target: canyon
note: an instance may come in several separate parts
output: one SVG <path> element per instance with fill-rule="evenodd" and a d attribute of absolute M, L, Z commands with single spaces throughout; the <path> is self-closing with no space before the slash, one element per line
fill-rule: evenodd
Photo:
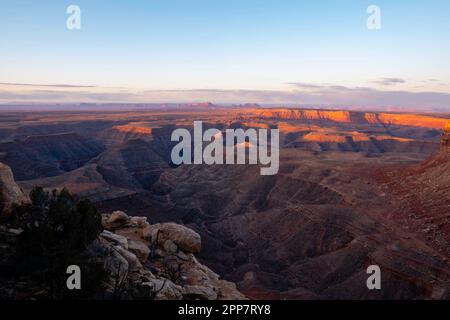
<path fill-rule="evenodd" d="M 335 110 L 246 107 L 221 107 L 207 103 L 170 109 L 54 111 L 3 111 L 0 123 L 0 161 L 11 168 L 8 180 L 14 179 L 26 195 L 36 185 L 49 190 L 67 188 L 79 198 L 92 200 L 103 214 L 121 210 L 131 216 L 147 218 L 150 224 L 176 223 L 193 229 L 203 240 L 198 260 L 227 281 L 234 282 L 244 295 L 252 299 L 450 299 L 450 144 L 450 114 L 418 114 Z M 280 129 L 280 166 L 277 176 L 260 176 L 260 165 L 175 165 L 169 156 L 176 142 L 171 141 L 172 131 L 181 128 L 193 132 L 193 121 L 202 121 L 205 128 L 232 129 Z M 366 267 L 375 264 L 382 269 L 382 290 L 366 290 Z"/>

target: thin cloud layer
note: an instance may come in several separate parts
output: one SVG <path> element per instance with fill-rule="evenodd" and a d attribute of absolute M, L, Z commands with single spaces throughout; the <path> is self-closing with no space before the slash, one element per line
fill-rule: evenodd
<path fill-rule="evenodd" d="M 59 88 L 96 88 L 99 86 L 93 85 L 88 85 L 68 84 L 40 84 L 22 83 L 18 83 L 0 82 L 0 85 L 5 86 L 9 86 L 18 87 L 16 86 L 23 87 L 40 87 Z"/>
<path fill-rule="evenodd" d="M 386 86 L 390 86 L 400 84 L 406 83 L 406 80 L 405 80 L 401 78 L 382 78 L 382 79 L 374 81 L 372 82 L 374 83 Z"/>
<path fill-rule="evenodd" d="M 249 103 L 270 104 L 294 104 L 348 107 L 360 107 L 412 109 L 427 111 L 437 111 L 450 112 L 450 94 L 443 92 L 416 92 L 397 90 L 382 90 L 369 87 L 349 87 L 338 85 L 330 85 L 295 83 L 291 83 L 287 90 L 253 90 L 239 89 L 235 90 L 221 89 L 182 89 L 160 90 L 148 90 L 133 92 L 128 90 L 112 91 L 98 89 L 94 92 L 87 90 L 52 90 L 31 90 L 19 92 L 11 90 L 0 90 L 0 102 L 4 103 L 19 102 L 40 102 L 63 103 L 94 102 L 104 103 L 109 102 L 130 103 L 209 101 L 219 103 Z"/>

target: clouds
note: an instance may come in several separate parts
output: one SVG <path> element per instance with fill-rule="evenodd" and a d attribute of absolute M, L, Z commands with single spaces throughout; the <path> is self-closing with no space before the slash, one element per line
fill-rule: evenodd
<path fill-rule="evenodd" d="M 290 83 L 286 83 L 289 85 L 294 86 L 298 88 L 307 89 L 318 89 L 322 87 L 323 85 L 314 84 L 310 83 L 296 82 L 292 82 Z"/>
<path fill-rule="evenodd" d="M 0 90 L 0 103 L 8 104 L 9 103 L 69 103 L 92 102 L 92 103 L 99 102 L 125 102 L 127 101 L 132 102 L 133 96 L 126 92 L 101 92 L 79 91 L 53 90 L 31 90 L 16 92 L 18 91 Z"/>
<path fill-rule="evenodd" d="M 24 87 L 38 87 L 59 88 L 95 88 L 99 86 L 93 85 L 87 85 L 67 84 L 38 84 L 22 83 L 18 83 L 0 82 L 0 86 Z"/>
<path fill-rule="evenodd" d="M 404 84 L 407 81 L 401 78 L 383 78 L 372 82 L 380 85 L 389 86 L 400 84 Z"/>
<path fill-rule="evenodd" d="M 303 86 L 292 91 L 302 98 L 303 103 L 310 104 L 318 104 L 359 107 L 399 108 L 397 109 L 410 108 L 420 110 L 437 110 L 450 112 L 450 94 L 445 92 L 430 92 L 426 91 L 416 92 L 404 90 L 383 90 L 370 87 L 349 87 L 338 85 L 324 85 L 320 86 L 310 87 L 306 91 Z M 384 83 L 403 83 L 403 79 L 390 78 Z"/>
<path fill-rule="evenodd" d="M 52 102 L 63 103 L 94 102 L 103 103 L 112 102 L 125 103 L 180 102 L 210 101 L 216 103 L 243 103 L 312 105 L 329 106 L 347 108 L 403 109 L 410 109 L 426 111 L 439 111 L 450 112 L 450 94 L 445 92 L 415 92 L 403 90 L 384 90 L 371 87 L 352 87 L 328 84 L 300 83 L 290 83 L 285 90 L 272 90 L 228 89 L 213 88 L 150 90 L 135 91 L 127 90 L 114 90 L 96 87 L 94 91 L 85 87 L 61 87 L 50 87 L 45 90 L 34 89 L 23 91 L 18 91 L 7 89 L 0 90 L 0 102 L 4 103 L 17 102 Z M 389 78 L 386 83 L 401 83 L 401 79 Z"/>

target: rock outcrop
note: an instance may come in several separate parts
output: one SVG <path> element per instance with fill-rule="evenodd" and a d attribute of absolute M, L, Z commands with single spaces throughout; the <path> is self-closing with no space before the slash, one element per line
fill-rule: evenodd
<path fill-rule="evenodd" d="M 90 262 L 102 265 L 107 275 L 102 287 L 97 296 L 101 299 L 202 299 L 206 300 L 227 299 L 245 299 L 246 297 L 237 290 L 235 284 L 220 279 L 218 275 L 198 261 L 193 254 L 200 252 L 201 244 L 200 236 L 192 230 L 181 225 L 170 223 L 149 224 L 146 217 L 131 217 L 121 211 L 115 211 L 110 214 L 106 214 L 102 216 L 103 231 L 95 241 L 91 243 L 83 254 Z M 0 195 L 2 212 L 9 212 L 12 203 L 21 203 L 29 201 L 15 181 L 11 170 L 7 165 L 0 163 Z M 0 270 L 13 269 L 14 259 L 23 230 L 15 229 L 6 224 L 0 226 Z M 34 292 L 39 292 L 40 284 L 33 284 L 29 290 L 25 279 L 23 288 L 13 282 L 4 284 L 0 282 L 0 297 L 11 297 L 15 299 L 19 296 L 37 297 Z"/>
<path fill-rule="evenodd" d="M 234 284 L 220 279 L 218 275 L 198 261 L 193 254 L 199 252 L 201 244 L 200 237 L 196 232 L 183 226 L 172 223 L 165 223 L 150 225 L 144 217 L 130 217 L 121 211 L 116 211 L 111 214 L 103 215 L 103 222 L 105 229 L 100 236 L 88 249 L 90 255 L 102 261 L 109 275 L 105 285 L 107 295 L 116 295 L 117 287 L 123 287 L 122 299 L 202 299 L 206 300 L 227 299 L 245 299 L 244 295 L 239 292 Z"/>
<path fill-rule="evenodd" d="M 442 135 L 440 146 L 440 151 L 446 153 L 450 152 L 450 122 L 448 123 L 447 123 L 444 129 L 444 131 Z"/>
<path fill-rule="evenodd" d="M 333 122 L 338 123 L 371 124 L 387 126 L 394 125 L 401 126 L 424 127 L 439 130 L 445 125 L 448 119 L 444 118 L 424 115 L 400 113 L 387 113 L 383 112 L 377 113 L 355 111 L 337 110 L 303 109 L 277 108 L 273 108 L 267 109 L 249 109 L 246 113 L 252 117 L 289 120 L 306 121 Z"/>
<path fill-rule="evenodd" d="M 186 253 L 199 253 L 201 246 L 201 240 L 199 234 L 188 228 L 178 224 L 172 223 L 161 223 L 153 225 L 146 227 L 143 231 L 143 237 L 158 245 L 165 247 L 171 246 L 175 251 L 178 247 L 179 249 Z M 172 246 L 175 245 L 176 247 Z"/>
<path fill-rule="evenodd" d="M 387 168 L 382 174 L 384 177 L 384 186 L 393 203 L 392 207 L 397 208 L 392 215 L 392 219 L 398 220 L 399 225 L 407 226 L 411 230 L 421 237 L 423 241 L 444 255 L 447 262 L 450 255 L 450 153 L 450 121 L 444 129 L 441 139 L 440 148 L 440 152 L 435 153 L 425 161 L 417 165 L 403 168 Z"/>
<path fill-rule="evenodd" d="M 127 216 L 124 212 L 117 211 L 103 216 L 103 223 L 106 229 L 92 242 L 82 254 L 85 259 L 81 268 L 92 266 L 102 266 L 104 276 L 100 284 L 95 291 L 95 299 L 118 300 L 224 300 L 247 299 L 244 295 L 237 290 L 235 284 L 227 281 L 221 280 L 217 274 L 199 262 L 191 252 L 198 248 L 192 241 L 199 238 L 198 234 L 187 228 L 173 224 L 159 224 L 152 226 L 144 218 Z M 20 242 L 21 229 L 15 229 L 8 225 L 0 225 L 0 299 L 47 299 L 48 289 L 42 283 L 34 282 L 31 278 L 23 277 L 19 282 L 9 279 L 8 273 L 13 271 Z M 160 230 L 166 240 L 162 243 L 155 239 L 143 237 L 147 229 Z"/>
<path fill-rule="evenodd" d="M 26 202 L 28 198 L 25 196 L 20 188 L 14 180 L 13 174 L 9 166 L 8 166 L 0 162 L 0 217 L 9 213 L 11 205 L 14 203 L 19 203 Z"/>

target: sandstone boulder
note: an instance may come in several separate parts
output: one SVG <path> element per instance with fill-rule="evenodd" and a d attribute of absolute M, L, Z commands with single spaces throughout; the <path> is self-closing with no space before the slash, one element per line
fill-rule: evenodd
<path fill-rule="evenodd" d="M 163 245 L 164 250 L 168 253 L 171 254 L 173 254 L 177 252 L 178 250 L 178 248 L 176 244 L 171 240 L 166 240 Z"/>
<path fill-rule="evenodd" d="M 123 228 L 140 228 L 142 229 L 150 225 L 149 224 L 146 217 L 133 217 L 128 216 L 125 212 L 121 211 L 114 211 L 112 214 L 104 215 L 103 220 L 103 224 L 106 229 L 111 230 L 115 230 Z"/>
<path fill-rule="evenodd" d="M 124 225 L 128 222 L 129 218 L 127 214 L 122 211 L 114 211 L 110 216 L 106 223 L 107 223 L 108 226 L 112 228 L 116 228 Z"/>
<path fill-rule="evenodd" d="M 121 246 L 114 246 L 114 249 L 128 262 L 129 268 L 132 272 L 143 267 L 142 266 L 139 260 L 136 255 L 129 251 L 125 249 Z"/>
<path fill-rule="evenodd" d="M 187 285 L 183 287 L 183 298 L 195 300 L 216 300 L 217 298 L 217 294 L 214 288 L 205 286 L 193 285 Z"/>
<path fill-rule="evenodd" d="M 142 263 L 146 263 L 145 262 L 148 258 L 150 251 L 150 250 L 146 244 L 140 241 L 130 240 L 128 240 L 128 250 L 137 256 Z"/>
<path fill-rule="evenodd" d="M 156 300 L 181 300 L 183 296 L 182 295 L 182 289 L 181 287 L 166 279 L 155 279 L 150 282 L 144 283 L 142 285 L 150 286 L 154 293 L 156 291 Z"/>
<path fill-rule="evenodd" d="M 134 228 L 145 228 L 150 225 L 149 224 L 146 217 L 130 217 L 130 218 L 127 224 L 127 227 Z"/>
<path fill-rule="evenodd" d="M 106 230 L 104 230 L 99 236 L 109 242 L 113 243 L 122 247 L 125 249 L 128 249 L 128 241 L 125 237 L 111 232 Z"/>
<path fill-rule="evenodd" d="M 201 246 L 201 240 L 200 235 L 191 229 L 174 223 L 159 223 L 146 227 L 143 231 L 143 237 L 158 245 L 163 246 L 166 241 L 170 240 L 177 245 L 179 249 L 186 253 L 196 253 L 200 252 Z"/>

